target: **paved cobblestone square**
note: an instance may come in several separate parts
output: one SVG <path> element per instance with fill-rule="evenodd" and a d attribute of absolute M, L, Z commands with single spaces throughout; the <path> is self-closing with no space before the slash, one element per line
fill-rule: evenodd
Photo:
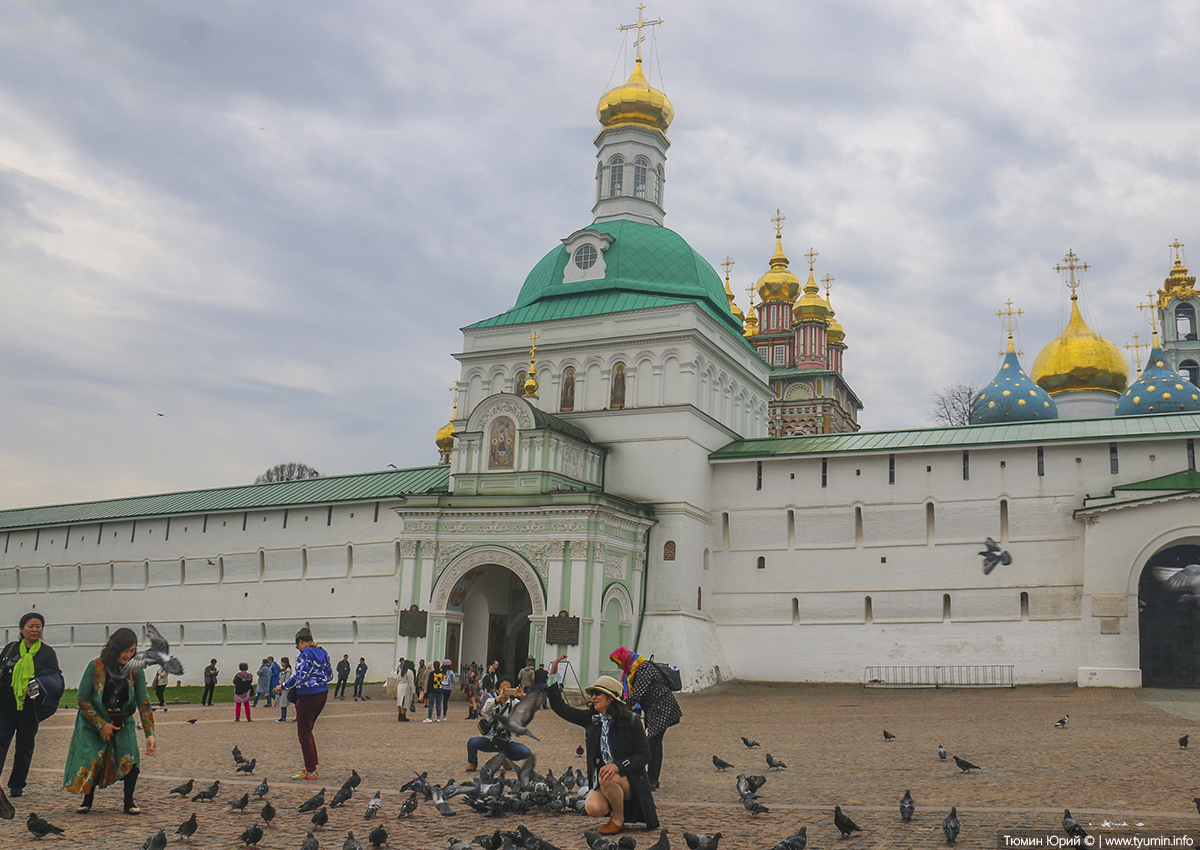
<path fill-rule="evenodd" d="M 996 836 L 1019 830 L 1061 835 L 1062 808 L 1068 807 L 1090 832 L 1101 837 L 1131 830 L 1144 837 L 1182 833 L 1200 840 L 1200 818 L 1193 804 L 1200 744 L 1192 691 L 1165 695 L 1064 685 L 1020 687 L 1014 690 L 875 690 L 853 685 L 774 685 L 731 683 L 680 699 L 685 721 L 667 734 L 662 790 L 655 796 L 673 848 L 685 847 L 681 832 L 722 833 L 721 848 L 768 848 L 807 823 L 810 847 L 944 847 L 940 821 L 955 804 L 962 822 L 961 847 L 996 846 Z M 322 780 L 300 784 L 286 778 L 301 766 L 294 724 L 276 723 L 277 709 L 257 709 L 253 723 L 234 723 L 232 705 L 175 707 L 157 716 L 158 755 L 143 760 L 139 790 L 140 818 L 122 814 L 120 785 L 99 792 L 90 815 L 74 815 L 78 799 L 61 791 L 61 771 L 75 712 L 62 711 L 41 728 L 31 781 L 14 821 L 0 821 L 0 847 L 30 846 L 24 820 L 31 809 L 67 831 L 65 836 L 42 839 L 44 846 L 135 850 L 161 825 L 170 833 L 194 811 L 201 825 L 191 847 L 231 849 L 260 806 L 253 803 L 245 814 L 232 814 L 225 803 L 267 778 L 279 817 L 260 845 L 266 850 L 299 847 L 310 822 L 294 808 L 324 785 L 330 797 L 355 767 L 365 780 L 348 807 L 331 811 L 329 826 L 318 835 L 322 848 L 340 849 L 349 829 L 363 842 L 372 823 L 363 819 L 366 802 L 378 788 L 386 801 L 380 820 L 390 830 L 392 848 L 445 848 L 447 837 L 469 838 L 522 823 L 563 850 L 586 849 L 581 833 L 600 824 L 577 814 L 486 819 L 452 800 L 459 816 L 445 819 L 423 803 L 410 821 L 396 822 L 402 782 L 427 769 L 432 780 L 465 779 L 465 740 L 476 731 L 463 702 L 454 702 L 446 723 L 397 723 L 393 705 L 375 686 L 371 702 L 330 701 L 317 726 Z M 581 731 L 546 711 L 534 721 L 539 770 L 580 766 Z M 737 771 L 767 775 L 760 797 L 771 812 L 752 817 L 740 805 L 733 785 Z M 198 804 L 167 797 L 168 789 L 191 777 L 200 787 L 220 778 L 218 803 Z M 833 805 L 839 804 L 864 830 L 843 842 L 832 824 Z M 259 764 L 252 778 L 235 774 L 230 751 L 234 743 Z M 936 757 L 938 743 L 983 768 L 966 774 Z M 911 825 L 900 822 L 897 801 L 910 788 L 918 809 Z M 784 760 L 787 770 L 766 771 L 765 751 Z M 715 753 L 738 768 L 719 774 L 710 761 Z M 1176 739 L 1190 731 L 1198 747 L 1181 751 Z M 657 837 L 638 829 L 629 831 L 644 848 Z M 746 750 L 741 734 L 760 740 L 763 749 Z M 1055 720 L 1070 713 L 1067 729 L 1054 729 Z M 898 736 L 885 744 L 883 728 Z"/>

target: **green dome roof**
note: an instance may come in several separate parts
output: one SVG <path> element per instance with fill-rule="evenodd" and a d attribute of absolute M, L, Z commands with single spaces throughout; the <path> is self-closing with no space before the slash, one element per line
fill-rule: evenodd
<path fill-rule="evenodd" d="M 563 283 L 564 271 L 569 258 L 567 248 L 561 245 L 550 251 L 527 276 L 513 308 L 498 316 L 473 324 L 471 328 L 527 323 L 608 313 L 690 302 L 696 303 L 740 338 L 742 331 L 741 324 L 730 312 L 723 282 L 715 270 L 676 233 L 664 227 L 626 220 L 614 220 L 593 224 L 587 229 L 610 235 L 614 239 L 604 254 L 606 274 L 603 279 Z"/>

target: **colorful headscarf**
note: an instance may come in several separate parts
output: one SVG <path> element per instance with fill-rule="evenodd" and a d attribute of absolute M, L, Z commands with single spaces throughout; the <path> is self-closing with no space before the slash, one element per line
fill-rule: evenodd
<path fill-rule="evenodd" d="M 622 668 L 622 683 L 623 689 L 622 698 L 628 700 L 630 695 L 629 682 L 645 659 L 641 655 L 626 647 L 619 647 L 610 654 L 610 659 Z"/>

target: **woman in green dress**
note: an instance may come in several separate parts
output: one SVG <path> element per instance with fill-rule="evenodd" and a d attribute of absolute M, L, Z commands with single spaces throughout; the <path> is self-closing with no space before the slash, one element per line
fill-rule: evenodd
<path fill-rule="evenodd" d="M 135 711 L 139 714 L 146 738 L 145 755 L 155 754 L 154 716 L 149 703 L 144 673 L 140 669 L 121 676 L 120 671 L 136 652 L 137 636 L 130 628 L 119 628 L 112 634 L 98 658 L 90 662 L 81 680 L 78 692 L 78 712 L 64 771 L 64 790 L 85 795 L 76 812 L 83 814 L 91 810 L 95 789 L 106 787 L 121 779 L 124 783 L 124 812 L 131 815 L 141 814 L 133 798 L 139 771 L 139 756 L 136 729 L 133 719 Z"/>

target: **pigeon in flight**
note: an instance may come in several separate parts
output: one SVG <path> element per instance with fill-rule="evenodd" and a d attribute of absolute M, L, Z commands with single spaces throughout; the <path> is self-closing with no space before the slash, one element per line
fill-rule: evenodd
<path fill-rule="evenodd" d="M 741 739 L 745 746 L 748 748 L 760 747 L 761 745 L 754 739 L 742 736 Z"/>
<path fill-rule="evenodd" d="M 766 753 L 766 762 L 769 769 L 780 769 L 787 768 L 787 765 L 780 760 L 769 753 Z"/>
<path fill-rule="evenodd" d="M 984 575 L 988 575 L 994 570 L 997 565 L 1010 565 L 1012 562 L 1012 557 L 1009 552 L 1001 550 L 998 544 L 993 539 L 989 537 L 984 544 L 985 549 L 977 553 L 983 557 L 983 571 Z"/>
<path fill-rule="evenodd" d="M 1188 747 L 1189 735 L 1186 734 L 1177 740 L 1181 749 L 1185 749 Z"/>
<path fill-rule="evenodd" d="M 219 790 L 220 785 L 220 781 L 216 780 L 209 786 L 202 790 L 192 797 L 192 802 L 210 801 L 214 800 Z"/>
<path fill-rule="evenodd" d="M 231 751 L 235 765 L 239 765 L 247 762 L 239 748 L 236 744 Z"/>
<path fill-rule="evenodd" d="M 264 834 L 262 828 L 257 825 L 253 825 L 248 828 L 240 835 L 238 840 L 242 841 L 248 848 L 253 847 L 257 848 L 258 843 L 262 838 Z"/>
<path fill-rule="evenodd" d="M 950 813 L 942 822 L 942 829 L 948 844 L 954 845 L 960 832 L 960 824 L 956 810 L 956 806 L 952 806 Z"/>
<path fill-rule="evenodd" d="M 722 835 L 719 832 L 710 837 L 704 835 L 694 834 L 685 831 L 683 834 L 685 841 L 689 850 L 716 850 L 719 841 Z"/>
<path fill-rule="evenodd" d="M 1200 606 L 1200 564 L 1193 564 L 1183 567 L 1165 567 L 1159 566 L 1153 567 L 1154 575 L 1164 586 L 1170 592 L 1180 594 L 1179 603 L 1191 603 Z"/>
<path fill-rule="evenodd" d="M 388 847 L 388 833 L 382 824 L 375 827 L 368 835 L 368 840 L 373 848 Z"/>
<path fill-rule="evenodd" d="M 753 782 L 743 774 L 738 774 L 736 782 L 736 789 L 746 810 L 753 815 L 770 812 L 757 798 L 757 790 L 765 781 L 765 777 L 754 777 L 755 781 L 761 778 L 762 782 Z"/>
<path fill-rule="evenodd" d="M 899 804 L 900 813 L 903 821 L 910 822 L 915 811 L 915 804 L 910 794 L 910 790 L 906 790 Z"/>
<path fill-rule="evenodd" d="M 712 762 L 719 772 L 735 766 L 714 755 L 712 757 Z"/>
<path fill-rule="evenodd" d="M 53 825 L 41 818 L 35 812 L 31 812 L 28 816 L 26 825 L 29 832 L 39 839 L 47 835 L 52 834 L 62 835 L 65 831 L 58 827 Z"/>
<path fill-rule="evenodd" d="M 150 643 L 149 647 L 136 653 L 121 669 L 121 675 L 126 675 L 135 670 L 140 670 L 151 665 L 160 665 L 169 673 L 175 675 L 182 675 L 185 667 L 177 659 L 170 655 L 170 648 L 168 643 L 151 623 L 146 623 L 146 635 Z"/>
<path fill-rule="evenodd" d="M 328 822 L 328 815 L 327 808 L 322 807 L 314 813 L 311 819 L 313 826 L 317 828 L 324 828 Z"/>
<path fill-rule="evenodd" d="M 364 819 L 371 819 L 381 810 L 382 806 L 381 791 L 378 790 L 374 796 L 368 803 L 364 817 Z"/>
<path fill-rule="evenodd" d="M 497 716 L 497 721 L 515 737 L 526 736 L 539 740 L 536 736 L 532 735 L 527 729 L 540 707 L 542 696 L 539 692 L 532 692 L 521 699 L 509 714 Z"/>
<path fill-rule="evenodd" d="M 305 813 L 317 810 L 325 805 L 325 795 L 326 789 L 322 788 L 319 792 L 306 801 L 298 807 L 298 812 Z"/>
<path fill-rule="evenodd" d="M 1067 714 L 1055 723 L 1055 728 L 1065 728 L 1069 721 L 1069 714 Z"/>
<path fill-rule="evenodd" d="M 945 747 L 939 744 L 938 749 L 938 756 L 940 760 L 944 761 L 947 759 L 948 753 Z"/>
<path fill-rule="evenodd" d="M 973 769 L 979 770 L 981 768 L 957 756 L 952 756 L 955 762 L 962 772 L 967 772 Z"/>
<path fill-rule="evenodd" d="M 850 817 L 844 814 L 839 806 L 835 806 L 834 817 L 834 821 L 835 825 L 841 834 L 842 838 L 848 837 L 855 831 L 863 831 L 853 821 Z"/>
<path fill-rule="evenodd" d="M 260 811 L 260 815 L 263 821 L 269 826 L 276 816 L 277 811 L 273 805 L 267 800 Z"/>
<path fill-rule="evenodd" d="M 174 794 L 178 794 L 182 797 L 185 797 L 192 792 L 194 785 L 194 779 L 189 779 L 189 780 L 174 788 L 169 792 L 169 796 Z"/>
<path fill-rule="evenodd" d="M 432 801 L 440 814 L 444 817 L 456 816 L 457 814 L 446 802 L 441 789 L 437 786 L 432 786 Z M 529 696 L 539 696 L 535 693 Z"/>
<path fill-rule="evenodd" d="M 1064 813 L 1062 821 L 1063 828 L 1069 838 L 1080 840 L 1087 838 L 1087 833 L 1080 824 L 1071 814 L 1069 809 L 1064 809 Z"/>
<path fill-rule="evenodd" d="M 260 799 L 268 794 L 270 790 L 267 780 L 264 778 L 262 782 L 256 787 L 252 794 L 253 798 Z"/>
<path fill-rule="evenodd" d="M 164 828 L 160 828 L 157 833 L 146 840 L 142 846 L 142 850 L 165 850 L 167 843 L 167 837 Z"/>
<path fill-rule="evenodd" d="M 185 839 L 190 839 L 195 833 L 198 827 L 197 823 L 196 814 L 193 812 L 189 818 L 179 825 L 174 834 L 178 834 Z"/>
<path fill-rule="evenodd" d="M 883 731 L 883 735 L 885 742 L 889 742 L 896 739 L 897 736 L 888 732 L 885 728 Z"/>
<path fill-rule="evenodd" d="M 244 793 L 243 795 L 229 802 L 230 809 L 236 811 L 243 811 L 247 806 L 249 802 L 249 793 Z"/>

